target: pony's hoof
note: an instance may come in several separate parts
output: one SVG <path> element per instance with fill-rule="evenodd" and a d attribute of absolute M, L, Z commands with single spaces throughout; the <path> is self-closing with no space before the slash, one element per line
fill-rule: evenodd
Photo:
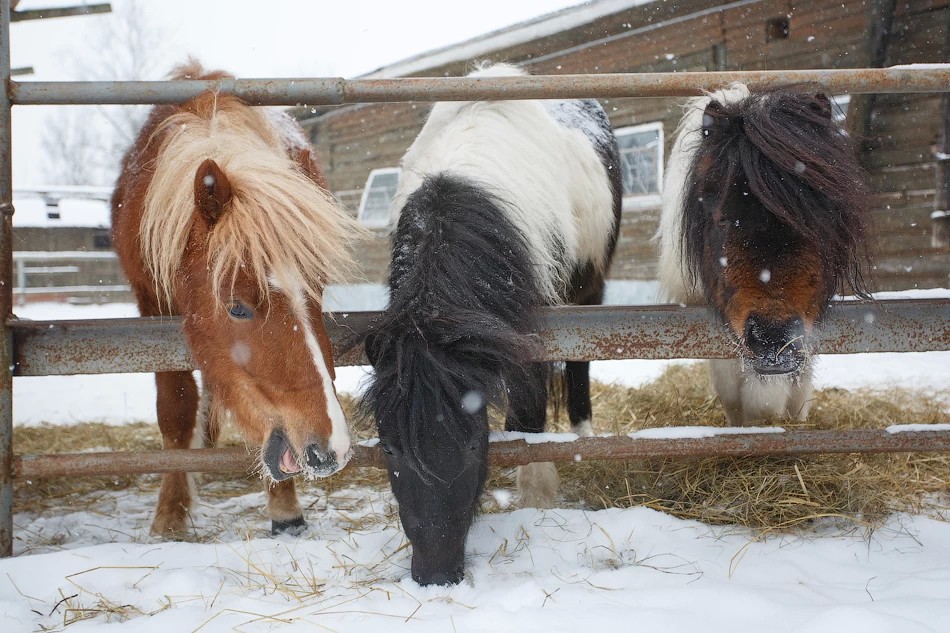
<path fill-rule="evenodd" d="M 291 536 L 300 536 L 307 530 L 307 524 L 302 515 L 288 520 L 272 520 L 272 527 L 271 532 L 273 536 L 283 534 L 287 534 Z"/>
<path fill-rule="evenodd" d="M 517 483 L 522 507 L 547 508 L 553 507 L 559 484 L 559 478 L 554 462 L 534 463 L 519 467 L 517 477 Z"/>
<path fill-rule="evenodd" d="M 181 540 L 185 539 L 189 536 L 188 523 L 188 513 L 183 507 L 181 512 L 169 512 L 157 514 L 150 528 L 150 533 L 154 536 L 169 540 Z"/>

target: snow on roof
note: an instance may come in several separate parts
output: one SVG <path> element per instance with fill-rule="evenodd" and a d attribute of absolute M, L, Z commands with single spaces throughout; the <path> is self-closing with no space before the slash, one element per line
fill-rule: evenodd
<path fill-rule="evenodd" d="M 495 51 L 559 33 L 586 24 L 629 8 L 650 3 L 655 0 L 592 0 L 583 4 L 547 14 L 456 44 L 432 50 L 377 69 L 360 77 L 364 79 L 392 78 L 410 75 L 414 73 L 451 63 L 480 57 Z"/>
<path fill-rule="evenodd" d="M 15 196 L 13 202 L 15 211 L 13 218 L 13 227 L 76 227 L 109 228 L 111 224 L 110 206 L 106 201 L 94 199 L 84 199 L 62 198 L 57 206 L 49 207 L 41 197 L 25 195 L 21 197 Z"/>

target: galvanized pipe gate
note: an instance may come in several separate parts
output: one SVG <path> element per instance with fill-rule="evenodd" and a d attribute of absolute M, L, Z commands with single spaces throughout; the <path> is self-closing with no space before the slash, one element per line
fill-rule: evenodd
<path fill-rule="evenodd" d="M 950 92 L 950 68 L 925 68 L 628 74 L 474 78 L 415 78 L 370 80 L 316 79 L 229 79 L 214 81 L 115 82 L 12 82 L 9 38 L 10 0 L 0 0 L 0 169 L 0 556 L 12 555 L 13 478 L 168 472 L 178 470 L 221 472 L 247 470 L 252 459 L 242 448 L 14 457 L 12 443 L 12 379 L 17 376 L 184 370 L 193 368 L 177 319 L 126 319 L 87 321 L 20 321 L 13 317 L 11 106 L 15 105 L 136 104 L 179 103 L 210 89 L 235 95 L 254 105 L 336 105 L 356 103 L 486 99 L 689 96 L 739 80 L 760 88 L 813 81 L 831 92 L 865 93 Z M 892 433 L 881 431 L 824 431 L 767 432 L 696 439 L 584 438 L 572 443 L 526 445 L 523 441 L 495 442 L 489 451 L 493 465 L 583 459 L 627 459 L 653 456 L 778 455 L 841 452 L 950 451 L 950 431 L 911 431 Z M 649 306 L 548 309 L 541 335 L 545 343 L 544 360 L 595 360 L 631 358 L 710 358 L 731 356 L 732 344 L 701 307 Z M 822 353 L 950 350 L 950 300 L 843 302 L 832 310 L 823 334 Z M 373 314 L 327 315 L 332 340 L 364 326 Z M 380 466 L 382 459 L 376 447 L 359 446 L 353 461 L 357 466 Z M 362 363 L 359 353 L 339 358 L 339 365 Z"/>

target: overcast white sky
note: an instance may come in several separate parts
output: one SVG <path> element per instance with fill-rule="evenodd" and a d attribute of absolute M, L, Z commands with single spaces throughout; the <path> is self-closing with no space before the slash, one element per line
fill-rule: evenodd
<path fill-rule="evenodd" d="M 459 42 L 536 16 L 583 3 L 579 0 L 482 0 L 466 3 L 437 0 L 160 0 L 142 4 L 150 20 L 167 36 L 161 74 L 190 53 L 209 67 L 222 68 L 244 77 L 356 76 L 425 51 Z M 13 67 L 32 66 L 36 74 L 18 80 L 75 80 L 73 59 L 100 54 L 89 45 L 100 21 L 113 19 L 108 15 L 17 22 L 11 25 L 11 50 Z M 14 108 L 14 186 L 42 185 L 40 138 L 44 120 L 55 108 L 39 106 L 18 106 Z M 82 0 L 22 0 L 18 9 L 30 9 L 78 3 Z M 110 0 L 116 9 L 129 0 Z"/>

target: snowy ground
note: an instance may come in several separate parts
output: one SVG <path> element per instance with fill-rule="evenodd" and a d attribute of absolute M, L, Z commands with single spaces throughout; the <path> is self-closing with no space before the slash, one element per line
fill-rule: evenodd
<path fill-rule="evenodd" d="M 747 631 L 811 633 L 845 631 L 910 633 L 950 631 L 950 523 L 922 516 L 897 515 L 873 532 L 843 533 L 832 525 L 820 525 L 806 535 L 761 537 L 736 527 L 712 527 L 641 508 L 625 510 L 514 510 L 481 516 L 468 539 L 468 579 L 455 588 L 422 588 L 408 579 L 409 552 L 387 491 L 348 488 L 328 495 L 317 485 L 307 485 L 302 499 L 311 528 L 302 539 L 268 537 L 262 494 L 204 498 L 194 516 L 199 543 L 161 543 L 147 535 L 155 495 L 134 489 L 106 492 L 55 514 L 18 513 L 15 518 L 16 558 L 0 561 L 0 631 L 89 630 L 110 622 L 113 629 L 136 631 L 266 631 L 320 630 L 376 633 L 384 628 L 412 631 L 612 631 L 733 633 Z M 105 421 L 117 424 L 154 419 L 152 382 L 149 375 L 15 379 L 15 423 Z M 824 356 L 818 374 L 819 387 L 899 386 L 946 390 L 950 353 Z M 593 375 L 600 379 L 638 385 L 661 373 L 667 362 L 626 361 L 594 364 Z M 20 316 L 39 319 L 135 316 L 132 306 L 65 307 L 45 304 L 18 310 Z M 345 369 L 338 385 L 343 391 L 357 391 L 362 370 Z M 233 521 L 235 515 L 258 517 Z"/>

